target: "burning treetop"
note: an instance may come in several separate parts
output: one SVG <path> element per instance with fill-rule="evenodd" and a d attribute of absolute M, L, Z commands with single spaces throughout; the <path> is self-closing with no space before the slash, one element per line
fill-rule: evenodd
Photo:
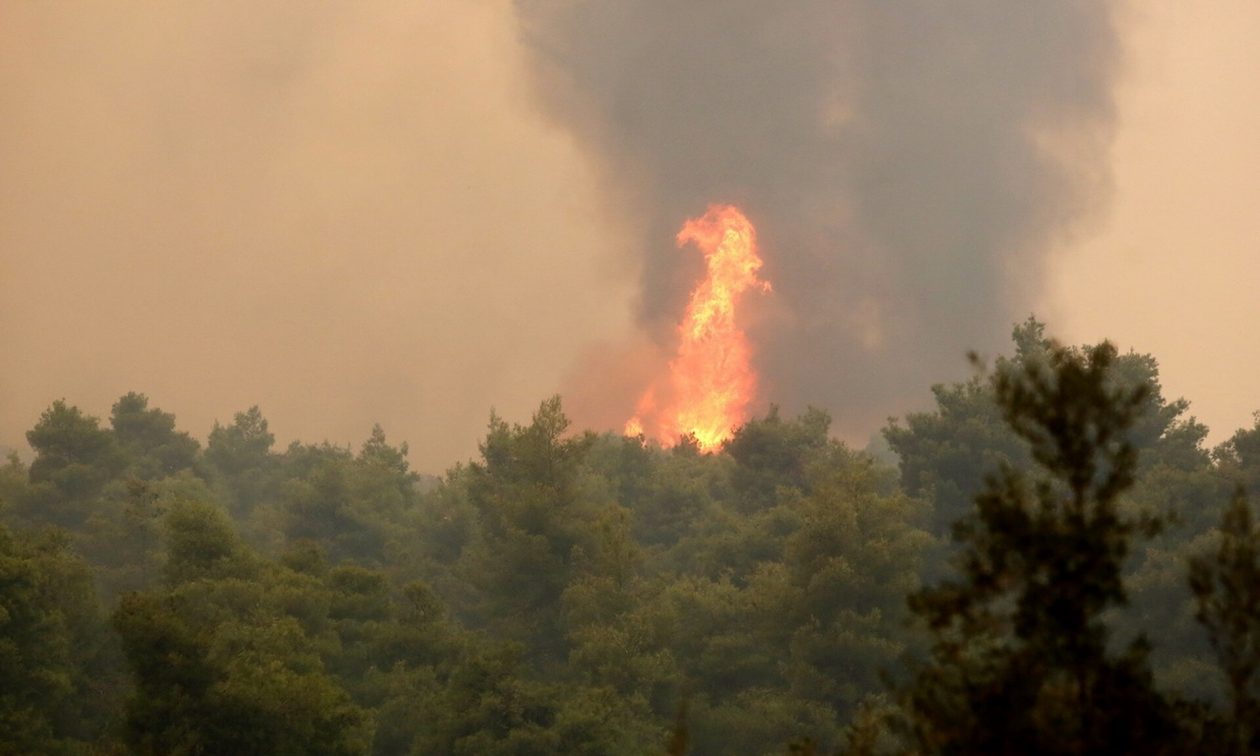
<path fill-rule="evenodd" d="M 716 449 L 747 416 L 747 409 L 756 392 L 757 376 L 751 365 L 751 352 L 746 336 L 736 319 L 736 305 L 741 295 L 750 288 L 768 291 L 771 286 L 756 275 L 763 264 L 757 250 L 755 228 L 739 209 L 729 205 L 711 205 L 704 216 L 687 220 L 676 237 L 679 246 L 692 242 L 705 256 L 707 275 L 693 290 L 680 326 L 677 355 L 670 361 L 668 375 L 656 381 L 646 389 L 624 431 L 630 435 L 644 434 L 663 443 L 673 443 L 682 435 L 693 434 L 702 450 Z"/>

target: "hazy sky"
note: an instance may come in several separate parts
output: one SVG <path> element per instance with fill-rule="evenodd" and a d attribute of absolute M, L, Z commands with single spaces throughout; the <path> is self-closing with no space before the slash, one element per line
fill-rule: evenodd
<path fill-rule="evenodd" d="M 591 375 L 602 354 L 627 350 L 669 303 L 641 286 L 653 262 L 645 247 L 677 254 L 659 229 L 683 218 L 660 218 L 641 194 L 650 167 L 609 159 L 617 132 L 582 127 L 583 113 L 543 103 L 537 59 L 523 44 L 514 6 L 506 0 L 331 4 L 263 2 L 64 4 L 13 2 L 0 5 L 0 442 L 15 447 L 44 407 L 60 396 L 102 417 L 125 390 L 142 390 L 196 435 L 258 403 L 280 438 L 359 443 L 377 421 L 394 440 L 409 440 L 416 467 L 434 472 L 472 454 L 492 406 L 508 419 L 524 421 L 540 399 L 563 388 L 589 407 L 627 374 Z M 1160 358 L 1166 391 L 1186 397 L 1219 439 L 1260 409 L 1260 343 L 1250 327 L 1260 319 L 1260 215 L 1254 208 L 1260 177 L 1259 5 L 1252 0 L 1155 1 L 1118 14 L 1119 62 L 1105 80 L 1116 100 L 1109 151 L 1111 189 L 1088 194 L 1098 205 L 1047 238 L 1053 254 L 1011 308 L 1042 313 L 1054 332 L 1074 341 L 1106 336 Z M 837 402 L 786 376 L 786 405 Z M 871 421 L 832 405 L 841 434 L 863 438 Z M 846 328 L 869 328 L 858 309 L 845 311 Z M 794 239 L 770 220 L 769 241 Z M 965 374 L 961 351 L 954 367 L 937 381 Z M 879 406 L 879 417 L 911 407 Z M 860 374 L 865 356 L 845 360 Z M 776 249 L 762 251 L 772 272 Z"/>
<path fill-rule="evenodd" d="M 1250 0 L 1215 0 L 1193 3 L 1162 0 L 1140 3 L 1128 15 L 1128 60 L 1119 91 L 1119 124 L 1113 150 L 1114 200 L 1093 234 L 1064 245 L 1051 267 L 1045 312 L 1059 334 L 1076 342 L 1109 337 L 1119 344 L 1154 354 L 1159 360 L 1166 394 L 1190 399 L 1192 412 L 1212 429 L 1211 441 L 1225 440 L 1236 428 L 1252 426 L 1252 413 L 1260 409 L 1260 117 L 1260 45 L 1260 4 Z"/>
<path fill-rule="evenodd" d="M 216 2 L 198 3 L 4 3 L 0 9 L 0 166 L 0 351 L 7 365 L 0 379 L 0 443 L 14 444 L 50 401 L 62 396 L 101 416 L 125 390 L 142 390 L 197 436 L 256 402 L 282 440 L 360 442 L 379 421 L 393 440 L 409 440 L 417 467 L 437 471 L 474 452 L 493 405 L 507 418 L 521 419 L 556 388 L 573 355 L 586 343 L 626 329 L 631 282 L 617 224 L 597 213 L 591 173 L 564 133 L 535 116 L 521 72 L 513 22 L 506 4 L 466 0 L 384 3 Z"/>

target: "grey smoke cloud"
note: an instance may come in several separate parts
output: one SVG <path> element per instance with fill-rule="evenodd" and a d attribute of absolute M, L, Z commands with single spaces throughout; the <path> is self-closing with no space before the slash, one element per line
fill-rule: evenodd
<path fill-rule="evenodd" d="M 754 326 L 767 397 L 793 410 L 809 402 L 833 409 L 841 431 L 860 436 L 924 396 L 927 385 L 962 373 L 965 351 L 1002 349 L 1013 321 L 1026 317 L 1041 286 L 1044 253 L 1104 206 L 1108 197 L 1107 152 L 1113 125 L 1112 92 L 1120 55 L 1115 6 L 1107 2 L 1014 3 L 1007 1 L 852 0 L 647 2 L 516 0 L 523 34 L 532 55 L 535 87 L 551 116 L 569 128 L 599 163 L 609 202 L 636 211 L 645 229 L 638 313 L 642 329 L 658 338 L 667 333 L 696 274 L 695 263 L 670 243 L 679 223 L 715 201 L 739 203 L 757 224 L 775 300 Z"/>

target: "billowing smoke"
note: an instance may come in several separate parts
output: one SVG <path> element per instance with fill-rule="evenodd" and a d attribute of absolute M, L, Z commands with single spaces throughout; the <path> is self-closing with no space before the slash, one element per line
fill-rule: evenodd
<path fill-rule="evenodd" d="M 534 82 L 549 114 L 569 128 L 600 165 L 609 201 L 638 213 L 644 230 L 639 323 L 654 338 L 665 337 L 696 277 L 696 262 L 671 244 L 675 227 L 711 202 L 736 202 L 756 222 L 775 296 L 755 331 L 766 397 L 794 410 L 809 402 L 834 410 L 841 432 L 867 434 L 888 415 L 921 402 L 928 384 L 960 375 L 965 351 L 1001 349 L 1012 323 L 1035 307 L 1045 254 L 1107 200 L 1106 154 L 1113 119 L 1112 91 L 1119 55 L 1116 10 L 1110 3 L 1088 0 L 1027 4 L 1005 0 L 799 0 L 788 4 L 749 0 L 642 1 L 518 0 L 517 8 L 534 69 Z"/>

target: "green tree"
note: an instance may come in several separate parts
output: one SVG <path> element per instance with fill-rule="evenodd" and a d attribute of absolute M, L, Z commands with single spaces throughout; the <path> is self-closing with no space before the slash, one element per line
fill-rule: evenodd
<path fill-rule="evenodd" d="M 1206 629 L 1221 670 L 1226 678 L 1230 707 L 1230 745 L 1233 752 L 1239 754 L 1260 752 L 1260 532 L 1253 522 L 1251 510 L 1244 493 L 1239 491 L 1226 511 L 1220 528 L 1219 547 L 1213 556 L 1199 556 L 1190 561 L 1190 585 L 1196 599 L 1198 619 Z"/>
<path fill-rule="evenodd" d="M 292 444 L 281 458 L 279 473 L 285 479 L 277 485 L 278 516 L 267 525 L 280 527 L 288 544 L 304 540 L 316 543 L 333 563 L 348 560 L 366 566 L 379 567 L 388 560 L 386 550 L 392 546 L 395 561 L 416 550 L 408 532 L 405 536 L 399 531 L 415 509 L 419 497 L 417 487 L 419 476 L 410 471 L 406 457 L 407 445 L 391 446 L 380 426 L 376 425 L 358 454 L 329 444 L 313 445 Z"/>
<path fill-rule="evenodd" d="M 911 607 L 933 633 L 931 663 L 919 671 L 906 696 L 913 732 L 920 747 L 930 752 L 1115 753 L 1158 753 L 1174 747 L 1177 731 L 1170 707 L 1152 687 L 1146 660 L 1146 643 L 1139 638 L 1119 658 L 1110 653 L 1103 613 L 1127 600 L 1120 573 L 1133 534 L 1150 531 L 1150 521 L 1121 514 L 1118 498 L 1133 484 L 1138 458 L 1129 434 L 1147 407 L 1150 387 L 1123 383 L 1114 380 L 1115 349 L 1107 343 L 1081 350 L 1051 346 L 1044 358 L 999 367 L 993 378 L 994 393 L 1006 423 L 1025 441 L 1041 474 L 1034 478 L 1008 464 L 990 478 L 976 500 L 977 512 L 955 531 L 961 543 L 960 576 L 912 596 Z"/>
<path fill-rule="evenodd" d="M 0 753 L 50 753 L 75 752 L 100 739 L 121 701 L 123 683 L 114 659 L 113 641 L 102 619 L 87 565 L 67 552 L 65 538 L 55 534 L 15 533 L 0 525 L 0 681 Z"/>
<path fill-rule="evenodd" d="M 161 573 L 161 515 L 173 492 L 187 486 L 204 490 L 202 481 L 186 474 L 158 482 L 146 481 L 136 478 L 111 483 L 97 508 L 85 524 L 83 533 L 76 539 L 75 547 L 93 566 L 96 582 L 103 598 L 110 603 L 125 591 L 142 589 L 156 583 Z"/>
<path fill-rule="evenodd" d="M 78 407 L 67 406 L 64 400 L 56 400 L 41 416 L 39 421 L 26 435 L 29 444 L 37 454 L 28 471 L 33 487 L 25 501 L 19 503 L 19 514 L 33 522 L 46 522 L 72 528 L 79 528 L 91 512 L 91 501 L 112 477 L 121 472 L 127 462 L 125 456 L 118 447 L 111 433 L 100 428 L 98 419 L 84 414 Z"/>
<path fill-rule="evenodd" d="M 902 488 L 908 493 L 931 501 L 933 506 L 932 531 L 939 535 L 948 535 L 953 524 L 972 510 L 974 492 L 980 490 L 989 472 L 1004 465 L 1025 470 L 1031 463 L 1027 443 L 1008 427 L 994 398 L 992 385 L 980 375 L 965 383 L 932 386 L 936 404 L 935 411 L 909 414 L 902 422 L 894 421 L 883 433 L 900 462 Z M 1014 329 L 1013 338 L 1016 350 L 1009 364 L 1020 365 L 1045 353 L 1044 325 L 1031 318 Z"/>
<path fill-rule="evenodd" d="M 772 405 L 766 417 L 751 420 L 736 430 L 732 437 L 723 444 L 723 450 L 737 463 L 731 481 L 739 495 L 741 506 L 751 512 L 777 504 L 777 494 L 780 488 L 790 488 L 807 493 L 812 479 L 810 467 L 822 463 L 834 449 L 834 443 L 827 434 L 832 419 L 825 411 L 812 408 L 795 420 L 785 421 L 780 416 L 778 407 Z"/>
<path fill-rule="evenodd" d="M 912 638 L 903 629 L 908 619 L 904 596 L 918 588 L 921 562 L 935 539 L 922 528 L 923 505 L 886 484 L 890 471 L 876 466 L 869 458 L 857 457 L 828 470 L 804 505 L 804 525 L 788 537 L 784 563 L 788 586 L 779 594 L 792 600 L 764 618 L 768 634 L 778 628 L 790 630 L 788 674 L 792 689 L 831 707 L 845 721 L 855 714 L 860 702 L 881 690 L 881 676 L 890 672 L 911 646 Z"/>
<path fill-rule="evenodd" d="M 591 477 L 607 485 L 606 496 L 632 512 L 631 525 L 635 541 L 648 548 L 663 552 L 677 545 L 679 541 L 695 533 L 696 526 L 713 516 L 716 500 L 732 498 L 731 475 L 733 460 L 728 455 L 701 455 L 686 447 L 667 451 L 638 439 L 609 434 L 596 439 L 584 460 L 588 486 L 592 485 Z M 655 560 L 661 569 L 677 567 L 664 558 Z M 677 553 L 685 557 L 686 548 Z"/>
<path fill-rule="evenodd" d="M 278 499 L 281 515 L 278 523 L 287 541 L 309 540 L 319 545 L 333 562 L 350 560 L 365 564 L 380 565 L 384 558 L 384 527 L 378 516 L 374 518 L 362 490 L 363 476 L 358 469 L 359 465 L 349 451 L 326 445 L 318 446 L 294 446 L 285 454 L 284 467 L 288 477 L 278 485 Z"/>
<path fill-rule="evenodd" d="M 933 529 L 940 534 L 947 534 L 955 521 L 973 512 L 973 494 L 983 486 L 990 471 L 1005 466 L 1029 472 L 1034 467 L 1027 440 L 1007 423 L 991 382 L 979 375 L 964 383 L 934 386 L 935 411 L 909 414 L 903 423 L 892 423 L 884 432 L 886 440 L 899 457 L 903 488 L 911 495 L 925 497 L 934 504 Z M 1125 434 L 1128 441 L 1142 455 L 1138 462 L 1143 471 L 1162 466 L 1182 471 L 1200 470 L 1208 466 L 1208 456 L 1201 446 L 1208 429 L 1191 417 L 1185 417 L 1189 404 L 1184 399 L 1168 400 L 1163 396 L 1156 359 L 1147 354 L 1130 353 L 1114 356 L 1107 379 L 1117 387 L 1144 387 L 1139 411 Z M 995 372 L 1019 371 L 1025 365 L 1043 363 L 1056 348 L 1045 335 L 1045 325 L 1031 317 L 1013 329 L 1014 355 L 996 360 Z"/>
<path fill-rule="evenodd" d="M 131 458 L 132 474 L 142 479 L 155 479 L 165 477 L 193 466 L 199 449 L 199 443 L 186 433 L 175 431 L 175 415 L 148 406 L 148 398 L 142 394 L 130 392 L 118 400 L 112 407 L 111 420 L 114 436 L 120 446 Z"/>
<path fill-rule="evenodd" d="M 257 405 L 237 414 L 232 425 L 223 426 L 216 421 L 209 435 L 204 458 L 226 480 L 229 491 L 231 511 L 238 516 L 246 515 L 272 493 L 275 485 L 273 477 L 277 461 L 271 451 L 275 438 Z"/>
<path fill-rule="evenodd" d="M 563 635 L 558 626 L 561 594 L 574 575 L 574 550 L 592 537 L 589 526 L 597 513 L 583 506 L 577 487 L 579 468 L 592 440 L 589 436 L 565 438 L 569 425 L 558 396 L 543 402 L 528 426 L 512 426 L 493 416 L 488 433 L 481 447 L 483 462 L 468 465 L 468 496 L 479 517 L 478 538 L 461 555 L 463 573 L 485 596 L 482 619 L 506 638 L 524 642 L 528 651 L 558 658 L 563 656 Z"/>
<path fill-rule="evenodd" d="M 370 743 L 369 719 L 325 668 L 323 653 L 330 645 L 320 631 L 327 626 L 329 600 L 320 596 L 318 581 L 263 561 L 242 543 L 224 514 L 213 505 L 197 502 L 174 503 L 165 518 L 167 550 L 166 585 L 153 590 L 125 595 L 113 613 L 113 623 L 121 639 L 135 684 L 125 717 L 126 744 L 136 753 L 219 753 L 346 754 L 367 753 Z"/>
<path fill-rule="evenodd" d="M 1232 437 L 1215 450 L 1215 455 L 1222 468 L 1233 478 L 1242 482 L 1248 495 L 1253 498 L 1260 497 L 1260 412 L 1256 412 L 1253 427 L 1238 430 Z"/>

